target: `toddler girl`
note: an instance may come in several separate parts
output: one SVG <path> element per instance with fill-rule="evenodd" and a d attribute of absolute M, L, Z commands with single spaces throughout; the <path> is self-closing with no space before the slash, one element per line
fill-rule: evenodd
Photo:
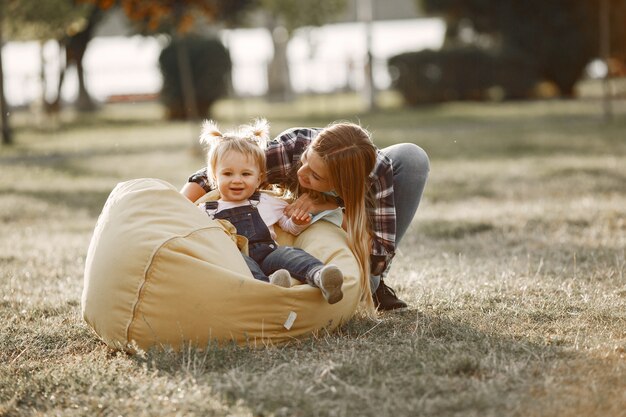
<path fill-rule="evenodd" d="M 289 217 L 283 214 L 288 202 L 259 192 L 259 187 L 264 180 L 266 163 L 265 156 L 265 147 L 269 133 L 268 123 L 262 119 L 256 121 L 254 125 L 240 127 L 239 131 L 222 134 L 215 123 L 211 121 L 205 121 L 200 141 L 209 146 L 208 159 L 208 173 L 213 184 L 220 192 L 219 200 L 205 203 L 201 206 L 211 218 L 228 220 L 235 226 L 238 234 L 246 237 L 249 242 L 249 256 L 244 255 L 247 264 L 256 279 L 289 288 L 291 275 L 300 281 L 319 288 L 328 303 L 333 304 L 342 299 L 343 273 L 334 265 L 325 265 L 319 260 L 300 248 L 280 246 L 275 242 L 276 236 L 273 226 L 277 223 L 285 231 L 297 235 L 310 225 L 311 216 L 308 212 L 301 210 L 293 212 Z"/>

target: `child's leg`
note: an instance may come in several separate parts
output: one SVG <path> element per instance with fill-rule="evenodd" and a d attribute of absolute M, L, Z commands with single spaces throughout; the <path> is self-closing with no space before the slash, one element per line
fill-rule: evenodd
<path fill-rule="evenodd" d="M 242 254 L 247 265 L 252 273 L 254 278 L 263 281 L 268 282 L 270 281 L 267 274 L 264 273 L 259 264 L 250 257 L 246 255 Z"/>
<path fill-rule="evenodd" d="M 320 288 L 325 299 L 331 304 L 335 303 L 341 300 L 343 296 L 341 288 L 343 283 L 343 275 L 339 269 L 333 265 L 324 266 L 322 262 L 305 251 L 299 248 L 289 247 L 280 247 L 265 258 L 261 265 L 263 271 L 267 274 L 271 274 L 278 270 L 283 268 L 288 270 L 293 277 L 304 283 Z"/>
<path fill-rule="evenodd" d="M 268 275 L 265 274 L 257 262 L 249 256 L 243 255 L 246 262 L 255 279 L 267 282 L 282 287 L 289 288 L 291 285 L 290 279 L 290 275 L 288 271 L 284 269 L 280 269 Z"/>
<path fill-rule="evenodd" d="M 315 277 L 315 282 L 322 292 L 323 297 L 327 300 L 330 305 L 338 302 L 343 298 L 342 288 L 343 280 L 343 273 L 334 265 L 330 264 L 323 267 Z"/>
<path fill-rule="evenodd" d="M 323 268 L 324 264 L 319 260 L 300 248 L 281 246 L 268 255 L 260 264 L 262 271 L 268 275 L 280 269 L 287 269 L 290 273 L 292 277 L 302 282 L 315 286 L 314 279 L 315 274 Z"/>

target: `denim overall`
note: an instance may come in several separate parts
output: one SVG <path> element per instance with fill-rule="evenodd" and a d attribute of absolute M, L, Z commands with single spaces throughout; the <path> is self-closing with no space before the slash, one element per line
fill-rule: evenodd
<path fill-rule="evenodd" d="M 263 220 L 257 208 L 260 201 L 260 192 L 255 192 L 249 199 L 250 204 L 243 206 L 226 209 L 216 213 L 218 201 L 210 201 L 205 203 L 205 209 L 210 217 L 214 219 L 225 219 L 234 225 L 238 234 L 248 238 L 248 248 L 249 256 L 243 255 L 245 260 L 255 279 L 269 282 L 268 276 L 279 269 L 287 269 L 292 277 L 304 282 L 314 285 L 313 275 L 324 266 L 322 262 L 300 248 L 280 246 L 272 239 L 269 229 Z"/>

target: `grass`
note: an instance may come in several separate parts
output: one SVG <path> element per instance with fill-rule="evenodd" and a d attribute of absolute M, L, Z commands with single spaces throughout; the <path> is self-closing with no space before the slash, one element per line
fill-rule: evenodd
<path fill-rule="evenodd" d="M 68 415 L 329 416 L 624 416 L 626 408 L 626 102 L 616 102 L 614 122 L 603 124 L 600 102 L 593 100 L 484 104 L 460 103 L 414 109 L 396 108 L 393 97 L 387 97 L 378 113 L 365 113 L 355 98 L 314 97 L 283 107 L 252 100 L 221 102 L 214 116 L 226 126 L 260 115 L 270 118 L 273 134 L 294 125 L 322 125 L 337 119 L 358 120 L 373 131 L 376 143 L 382 147 L 398 141 L 413 141 L 426 149 L 432 158 L 431 176 L 422 204 L 397 256 L 389 282 L 410 305 L 409 311 L 381 315 L 379 323 L 356 318 L 332 334 L 324 334 L 285 346 L 257 350 L 234 346 L 208 346 L 205 350 L 153 351 L 133 356 L 107 350 L 79 316 L 85 252 L 98 215 L 107 196 L 117 182 L 138 177 L 157 177 L 181 186 L 187 175 L 202 166 L 202 158 L 189 147 L 200 126 L 162 121 L 158 107 L 148 104 L 111 106 L 88 118 L 64 113 L 62 120 L 37 126 L 29 113 L 15 114 L 16 147 L 0 149 L 0 391 L 0 416 Z"/>

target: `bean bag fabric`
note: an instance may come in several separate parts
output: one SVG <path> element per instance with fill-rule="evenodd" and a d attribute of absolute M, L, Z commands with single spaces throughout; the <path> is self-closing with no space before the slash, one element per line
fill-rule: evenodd
<path fill-rule="evenodd" d="M 283 288 L 253 279 L 232 237 L 221 223 L 212 220 L 168 183 L 157 179 L 137 179 L 118 184 L 111 193 L 97 222 L 86 258 L 82 299 L 82 312 L 85 320 L 108 346 L 129 351 L 169 346 L 177 350 L 188 344 L 201 348 L 212 342 L 258 345 L 277 344 L 308 335 L 323 328 L 332 330 L 354 314 L 359 301 L 358 264 L 348 247 L 345 232 L 331 223 L 319 221 L 297 237 L 279 231 L 279 243 L 300 247 L 327 263 L 335 263 L 344 273 L 343 300 L 331 306 L 323 298 L 319 289 L 306 285 Z"/>

